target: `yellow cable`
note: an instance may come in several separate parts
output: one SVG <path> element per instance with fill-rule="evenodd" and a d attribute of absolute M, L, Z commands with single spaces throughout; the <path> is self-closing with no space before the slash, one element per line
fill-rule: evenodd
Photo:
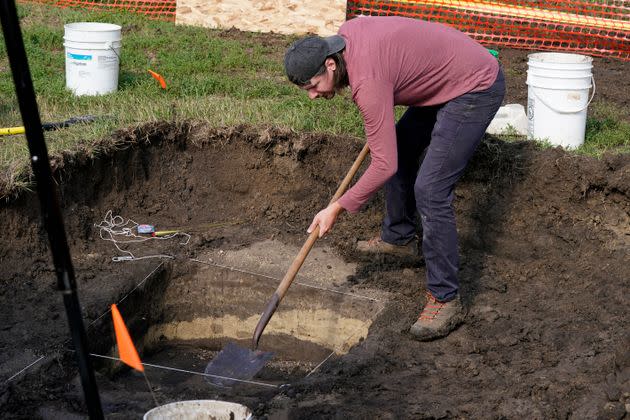
<path fill-rule="evenodd" d="M 166 230 L 164 231 L 157 231 L 152 234 L 152 236 L 157 237 L 159 237 L 177 233 L 180 231 L 176 230 Z"/>
<path fill-rule="evenodd" d="M 25 130 L 24 126 L 20 126 L 18 127 L 14 127 L 0 128 L 0 135 L 9 135 L 24 134 Z"/>

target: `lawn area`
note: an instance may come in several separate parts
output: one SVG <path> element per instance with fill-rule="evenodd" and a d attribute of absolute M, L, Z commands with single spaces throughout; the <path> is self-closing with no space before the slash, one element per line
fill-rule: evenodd
<path fill-rule="evenodd" d="M 195 120 L 206 122 L 213 126 L 227 126 L 239 124 L 267 124 L 299 131 L 312 131 L 363 136 L 362 122 L 358 111 L 346 94 L 331 101 L 313 101 L 285 79 L 282 64 L 284 50 L 296 38 L 289 36 L 215 30 L 195 27 L 177 26 L 173 23 L 148 20 L 144 17 L 127 13 L 109 13 L 57 8 L 34 4 L 19 4 L 19 13 L 42 122 L 55 122 L 82 115 L 104 117 L 88 125 L 78 125 L 46 134 L 50 155 L 81 150 L 91 155 L 108 146 L 107 138 L 117 129 L 162 120 L 170 121 Z M 74 97 L 65 87 L 65 69 L 63 39 L 63 24 L 81 21 L 117 23 L 123 27 L 119 90 L 115 93 L 96 97 Z M 613 107 L 599 104 L 591 114 L 585 146 L 576 152 L 598 155 L 607 150 L 627 151 L 629 147 L 630 126 Z M 0 177 L 10 191 L 28 187 L 28 151 L 23 135 L 0 137 Z M 0 127 L 22 126 L 5 49 L 3 42 L 0 48 L 0 67 L 4 70 L 0 76 Z M 151 69 L 163 75 L 168 85 L 164 91 L 146 70 Z"/>
<path fill-rule="evenodd" d="M 295 39 L 287 36 L 230 31 L 228 35 L 223 31 L 193 27 L 176 26 L 172 23 L 154 21 L 128 13 L 90 12 L 31 4 L 19 4 L 19 15 L 42 122 L 55 122 L 82 115 L 105 116 L 90 125 L 79 125 L 46 134 L 50 155 L 81 149 L 95 153 L 108 143 L 101 141 L 116 129 L 160 120 L 179 121 L 190 119 L 204 121 L 214 126 L 242 124 L 268 124 L 300 130 L 361 135 L 362 127 L 359 114 L 349 99 L 339 98 L 329 101 L 311 101 L 285 78 L 282 66 L 283 51 Z M 107 22 L 121 25 L 123 29 L 119 89 L 116 93 L 94 97 L 74 97 L 65 87 L 65 69 L 63 39 L 64 24 L 81 21 Z M 0 171 L 10 184 L 24 185 L 24 174 L 28 171 L 27 146 L 22 135 L 0 137 Z M 5 47 L 3 42 L 0 48 L 0 66 L 4 70 L 0 78 L 0 127 L 22 126 Z M 147 72 L 149 68 L 163 75 L 168 85 L 165 91 Z"/>

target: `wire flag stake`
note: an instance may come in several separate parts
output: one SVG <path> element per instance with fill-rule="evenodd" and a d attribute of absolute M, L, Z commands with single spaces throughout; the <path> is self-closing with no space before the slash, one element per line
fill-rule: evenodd
<path fill-rule="evenodd" d="M 156 406 L 160 406 L 153 391 L 135 346 L 134 345 L 127 328 L 116 304 L 111 304 L 111 310 L 120 360 L 129 366 L 138 371 L 142 372 L 154 401 Z"/>

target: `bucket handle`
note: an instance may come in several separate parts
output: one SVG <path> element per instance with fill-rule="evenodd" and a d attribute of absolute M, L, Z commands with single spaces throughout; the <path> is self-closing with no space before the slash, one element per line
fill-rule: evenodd
<path fill-rule="evenodd" d="M 585 106 L 579 109 L 571 110 L 560 110 L 556 109 L 550 105 L 544 100 L 536 93 L 536 89 L 535 87 L 531 90 L 539 101 L 552 110 L 558 113 L 566 114 L 571 113 L 577 113 L 582 111 L 588 108 L 594 97 L 596 89 L 595 81 L 593 76 L 591 75 L 592 88 L 592 92 L 590 98 Z"/>
<path fill-rule="evenodd" d="M 118 53 L 114 49 L 111 41 L 107 41 L 105 42 L 105 46 L 107 49 L 111 49 L 117 57 L 120 63 L 121 61 L 121 59 Z"/>

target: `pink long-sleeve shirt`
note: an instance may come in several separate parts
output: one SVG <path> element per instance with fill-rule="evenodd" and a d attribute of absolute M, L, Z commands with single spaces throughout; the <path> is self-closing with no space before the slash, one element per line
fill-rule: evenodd
<path fill-rule="evenodd" d="M 401 17 L 358 17 L 343 24 L 338 33 L 345 39 L 346 45 L 343 56 L 346 63 L 353 100 L 358 107 L 364 120 L 365 135 L 370 148 L 371 164 L 355 185 L 340 198 L 338 203 L 349 212 L 356 213 L 368 200 L 397 170 L 397 156 L 394 105 L 425 106 L 442 104 L 463 94 L 489 88 L 496 79 L 499 67 L 496 59 L 483 47 L 465 34 L 442 24 Z"/>

